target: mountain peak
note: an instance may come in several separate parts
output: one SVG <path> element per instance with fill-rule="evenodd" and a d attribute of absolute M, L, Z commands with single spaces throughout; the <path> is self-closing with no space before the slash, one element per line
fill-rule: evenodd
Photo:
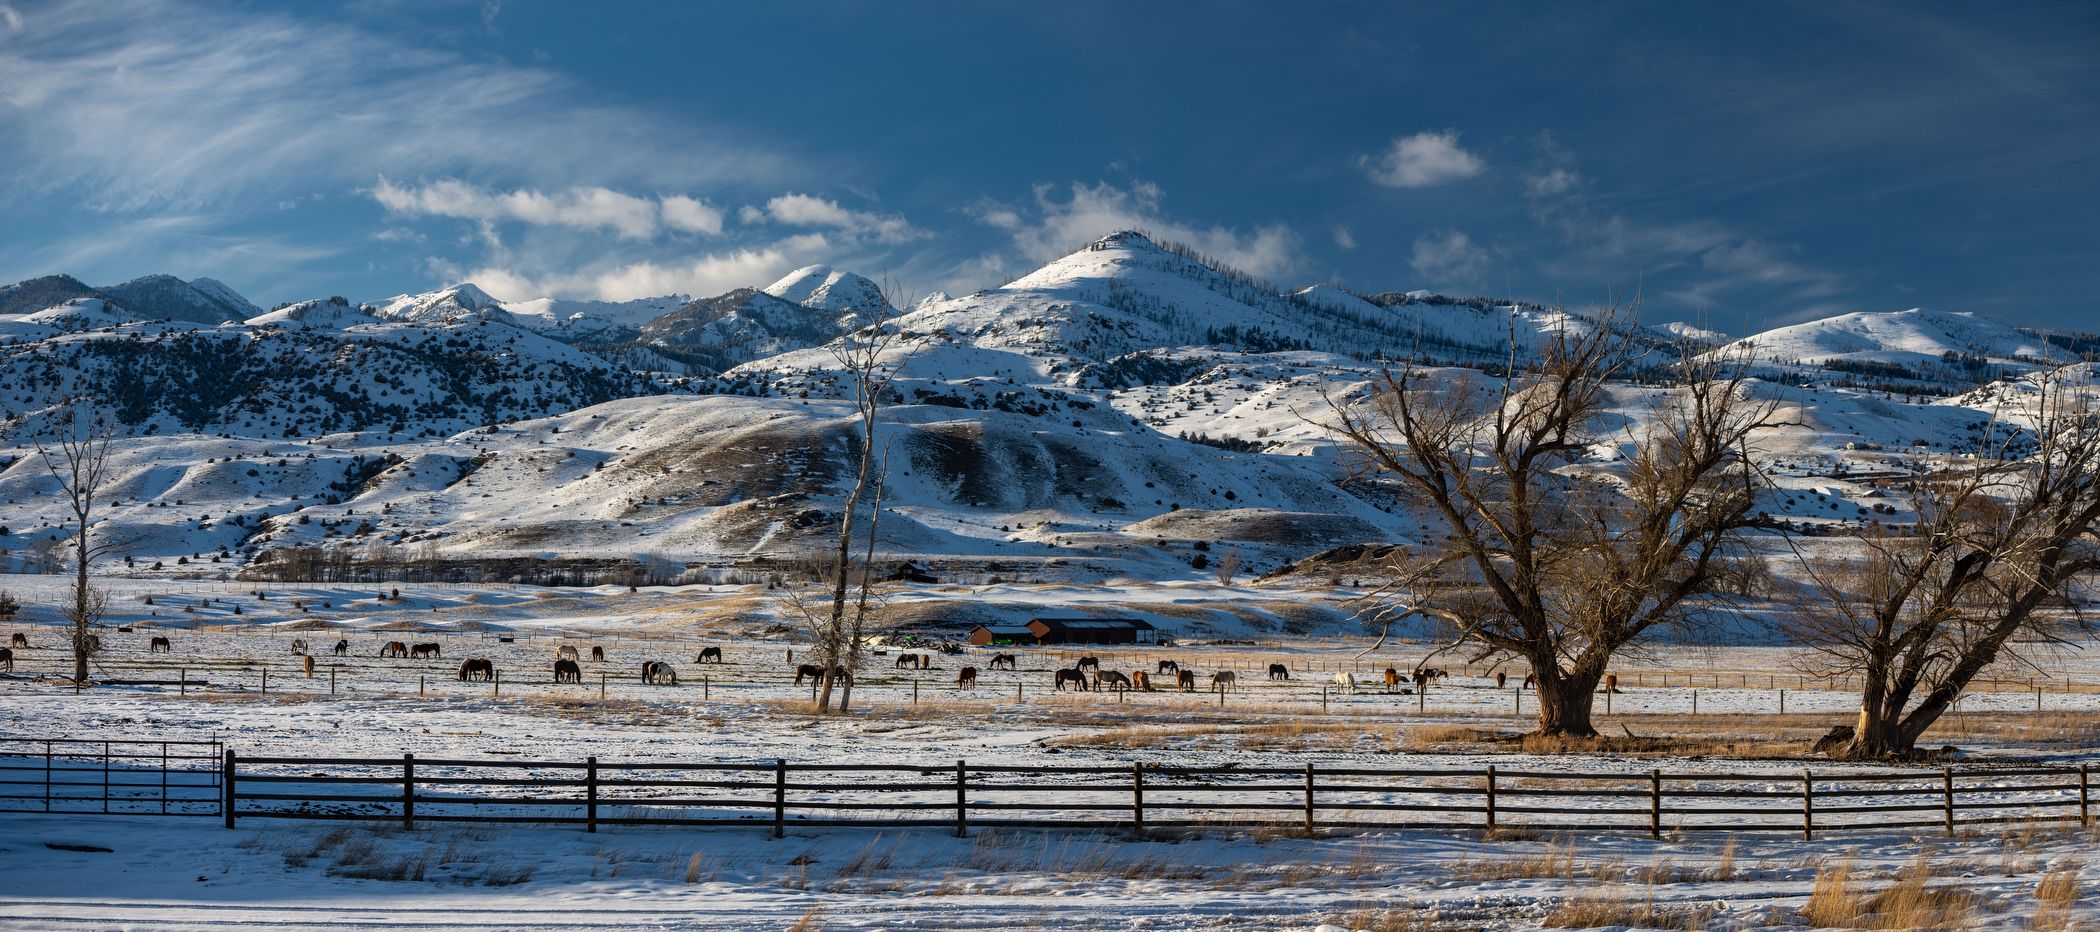
<path fill-rule="evenodd" d="M 473 316 L 492 314 L 507 316 L 500 302 L 472 283 L 464 282 L 431 292 L 399 295 L 380 302 L 372 309 L 375 316 L 395 320 L 419 322 L 435 322 Z"/>
<path fill-rule="evenodd" d="M 797 269 L 763 289 L 766 294 L 814 309 L 844 314 L 850 313 L 869 318 L 878 312 L 889 313 L 893 311 L 877 285 L 865 277 L 819 264 Z"/>

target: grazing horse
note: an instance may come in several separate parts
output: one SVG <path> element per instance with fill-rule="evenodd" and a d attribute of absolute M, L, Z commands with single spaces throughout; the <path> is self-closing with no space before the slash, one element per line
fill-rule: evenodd
<path fill-rule="evenodd" d="M 1017 670 L 1017 656 L 1012 654 L 995 654 L 991 659 L 988 665 L 991 670 L 1005 669 L 1010 670 Z"/>
<path fill-rule="evenodd" d="M 312 655 L 308 654 L 302 656 L 303 668 L 306 678 L 311 679 L 313 678 L 315 663 Z"/>
<path fill-rule="evenodd" d="M 15 632 L 11 634 L 10 643 L 10 648 L 14 648 L 29 649 L 30 646 L 25 633 L 19 632 Z"/>
<path fill-rule="evenodd" d="M 1179 666 L 1175 660 L 1163 660 L 1157 661 L 1157 666 L 1156 673 L 1162 674 L 1169 673 L 1174 673 L 1179 671 Z"/>
<path fill-rule="evenodd" d="M 720 647 L 711 646 L 702 649 L 696 657 L 696 663 L 708 663 L 719 664 L 723 663 L 723 653 Z"/>
<path fill-rule="evenodd" d="M 0 664 L 4 664 L 6 672 L 12 672 L 14 664 L 14 653 L 12 648 L 0 648 Z"/>
<path fill-rule="evenodd" d="M 1132 681 L 1122 673 L 1112 671 L 1096 671 L 1096 689 L 1102 689 L 1111 688 L 1119 690 L 1128 690 L 1132 688 Z"/>
<path fill-rule="evenodd" d="M 1211 676 L 1210 689 L 1222 692 L 1236 687 L 1236 674 L 1232 671 L 1218 671 Z"/>
<path fill-rule="evenodd" d="M 1090 687 L 1085 673 L 1076 668 L 1070 669 L 1062 669 L 1055 671 L 1055 686 L 1057 690 L 1062 691 L 1067 683 L 1071 683 L 1080 691 L 1089 691 Z"/>
<path fill-rule="evenodd" d="M 463 661 L 459 669 L 458 678 L 462 681 L 493 681 L 497 673 L 491 661 L 483 658 L 471 658 Z"/>
<path fill-rule="evenodd" d="M 169 638 L 162 636 L 153 636 L 149 643 L 149 653 L 156 653 L 169 652 L 173 649 Z"/>
<path fill-rule="evenodd" d="M 1537 683 L 1537 677 L 1535 673 L 1526 674 L 1522 687 L 1528 689 L 1534 687 Z"/>
<path fill-rule="evenodd" d="M 906 653 L 898 656 L 894 664 L 895 668 L 911 668 L 918 669 L 923 668 L 920 654 Z"/>
<path fill-rule="evenodd" d="M 409 646 L 403 641 L 387 641 L 379 651 L 379 656 L 383 658 L 404 658 L 408 656 Z"/>
<path fill-rule="evenodd" d="M 1176 670 L 1178 689 L 1183 692 L 1194 692 L 1196 688 L 1196 675 L 1194 671 L 1188 670 Z"/>
<path fill-rule="evenodd" d="M 417 643 L 411 647 L 409 656 L 413 659 L 418 658 L 436 658 L 441 656 L 441 644 L 434 642 Z"/>
<path fill-rule="evenodd" d="M 1401 676 L 1395 668 L 1389 667 L 1384 670 L 1383 677 L 1383 684 L 1385 692 L 1390 693 L 1398 691 L 1401 681 Z"/>
<path fill-rule="evenodd" d="M 1495 675 L 1495 680 L 1497 689 L 1506 688 L 1507 676 L 1506 672 L 1498 671 Z"/>
<path fill-rule="evenodd" d="M 557 659 L 565 659 L 573 661 L 580 660 L 580 655 L 576 647 L 572 645 L 562 645 L 557 648 Z"/>
<path fill-rule="evenodd" d="M 1417 690 L 1426 690 L 1427 685 L 1434 679 L 1433 671 L 1418 668 L 1410 675 Z"/>
<path fill-rule="evenodd" d="M 642 682 L 646 685 L 677 685 L 677 677 L 674 669 L 670 664 L 660 661 L 648 661 L 643 664 L 642 671 Z"/>
<path fill-rule="evenodd" d="M 1281 663 L 1272 663 L 1268 665 L 1268 678 L 1272 680 L 1289 680 L 1290 676 L 1286 665 Z"/>
<path fill-rule="evenodd" d="M 1352 672 L 1348 671 L 1338 671 L 1334 677 L 1334 683 L 1337 691 L 1346 694 L 1353 694 L 1356 689 L 1356 682 Z"/>
<path fill-rule="evenodd" d="M 591 660 L 595 662 L 603 662 L 606 658 L 602 647 L 594 645 L 591 649 Z"/>
<path fill-rule="evenodd" d="M 1076 662 L 1074 669 L 1079 669 L 1092 668 L 1098 672 L 1099 668 L 1099 658 L 1091 656 L 1084 656 Z"/>
<path fill-rule="evenodd" d="M 569 659 L 557 659 L 554 664 L 554 682 L 558 684 L 563 683 L 581 683 L 581 671 L 579 663 L 575 660 Z"/>
<path fill-rule="evenodd" d="M 821 682 L 826 673 L 825 668 L 819 665 L 809 664 L 802 664 L 797 667 L 795 685 L 800 686 L 805 677 Z M 835 667 L 830 672 L 835 680 L 850 681 L 851 677 L 844 669 Z"/>
<path fill-rule="evenodd" d="M 1605 679 L 1605 691 L 1608 693 L 1615 693 L 1619 692 L 1617 685 L 1618 680 L 1616 674 L 1606 674 Z"/>
<path fill-rule="evenodd" d="M 294 639 L 291 643 L 290 649 L 293 654 L 306 654 L 309 650 L 308 642 L 304 639 Z"/>
<path fill-rule="evenodd" d="M 334 645 L 333 652 L 335 656 L 347 656 L 349 649 L 349 642 L 345 639 L 339 639 L 337 643 Z"/>
<path fill-rule="evenodd" d="M 978 671 L 974 666 L 964 666 L 959 670 L 956 685 L 960 688 L 971 688 L 975 687 Z"/>
<path fill-rule="evenodd" d="M 1130 674 L 1132 682 L 1132 688 L 1139 691 L 1149 692 L 1153 691 L 1150 675 L 1143 671 L 1135 671 Z"/>

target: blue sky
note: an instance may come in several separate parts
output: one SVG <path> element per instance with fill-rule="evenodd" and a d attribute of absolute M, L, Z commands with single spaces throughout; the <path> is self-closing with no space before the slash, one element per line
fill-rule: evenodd
<path fill-rule="evenodd" d="M 989 287 L 1116 227 L 1143 226 L 1286 285 L 1330 279 L 1363 291 L 1419 288 L 1588 304 L 1640 289 L 1651 319 L 1696 319 L 1732 333 L 1852 310 L 1973 309 L 2015 323 L 2100 329 L 2100 16 L 2100 4 L 1664 3 L 1509 4 L 1165 3 L 356 3 L 346 5 L 0 1 L 0 281 L 62 271 L 102 284 L 156 271 L 224 279 L 262 305 L 327 294 L 366 299 L 472 279 L 503 299 L 718 293 L 818 261 L 898 278 L 921 293 Z"/>

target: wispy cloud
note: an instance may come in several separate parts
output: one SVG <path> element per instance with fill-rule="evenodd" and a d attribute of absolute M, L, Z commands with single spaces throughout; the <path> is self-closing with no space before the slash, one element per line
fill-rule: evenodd
<path fill-rule="evenodd" d="M 0 60 L 0 136 L 10 140 L 1 177 L 19 190 L 72 189 L 98 209 L 186 209 L 249 199 L 272 204 L 287 190 L 308 191 L 322 182 L 362 186 L 378 175 L 500 177 L 516 182 L 565 185 L 588 181 L 665 190 L 698 190 L 773 176 L 784 162 L 778 156 L 691 129 L 669 128 L 639 112 L 599 104 L 559 73 L 412 44 L 338 23 L 157 0 L 117 0 L 41 10 L 14 34 Z M 588 166 L 589 179 L 575 178 L 577 166 Z"/>
<path fill-rule="evenodd" d="M 769 221 L 789 226 L 832 229 L 890 244 L 901 243 L 923 238 L 931 234 L 915 228 L 902 215 L 887 215 L 849 209 L 834 201 L 800 193 L 792 193 L 770 198 L 763 208 L 746 208 L 739 217 L 747 222 Z"/>
<path fill-rule="evenodd" d="M 431 269 L 447 280 L 473 282 L 501 300 L 521 300 L 547 296 L 612 301 L 620 301 L 671 294 L 710 295 L 769 282 L 811 260 L 809 255 L 798 255 L 784 243 L 757 249 L 743 249 L 677 259 L 620 262 L 573 271 L 537 272 L 503 264 L 466 268 L 439 261 Z"/>
<path fill-rule="evenodd" d="M 622 238 L 639 239 L 654 237 L 665 230 L 719 235 L 723 229 L 723 211 L 687 195 L 652 197 L 634 195 L 599 186 L 575 187 L 550 193 L 528 188 L 498 192 L 449 178 L 418 185 L 397 185 L 382 176 L 371 191 L 373 198 L 392 213 L 410 217 L 432 216 L 472 220 L 485 223 L 512 222 L 586 230 L 611 230 Z"/>
<path fill-rule="evenodd" d="M 1168 240 L 1183 243 L 1256 276 L 1275 277 L 1295 271 L 1305 264 L 1299 235 L 1282 224 L 1263 225 L 1248 232 L 1225 226 L 1199 226 L 1169 219 L 1163 213 L 1164 192 L 1157 184 L 1135 179 L 1127 188 L 1104 182 L 1093 184 L 1071 183 L 1067 198 L 1059 200 L 1057 187 L 1047 183 L 1034 186 L 1032 209 L 1026 210 L 995 202 L 981 202 L 971 210 L 984 223 L 1009 232 L 1021 257 L 1038 263 L 1062 256 L 1099 237 L 1124 229 L 1142 229 Z"/>
<path fill-rule="evenodd" d="M 1358 243 L 1353 233 L 1347 225 L 1338 225 L 1333 228 L 1332 237 L 1337 247 L 1344 250 L 1353 250 L 1357 248 Z"/>
<path fill-rule="evenodd" d="M 1487 167 L 1483 159 L 1458 145 L 1459 134 L 1454 130 L 1423 132 L 1396 138 L 1385 152 L 1376 157 L 1363 156 L 1357 161 L 1372 181 L 1381 186 L 1399 188 L 1425 187 L 1465 179 L 1481 174 Z"/>
<path fill-rule="evenodd" d="M 1445 230 L 1423 235 L 1414 241 L 1410 263 L 1411 268 L 1433 285 L 1444 287 L 1477 285 L 1490 266 L 1491 258 L 1487 250 L 1475 244 L 1466 233 L 1455 230 Z"/>

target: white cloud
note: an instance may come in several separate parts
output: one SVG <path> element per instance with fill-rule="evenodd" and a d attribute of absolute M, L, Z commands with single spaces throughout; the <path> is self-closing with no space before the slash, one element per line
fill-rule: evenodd
<path fill-rule="evenodd" d="M 20 32 L 23 28 L 23 16 L 9 4 L 0 3 L 0 23 L 3 23 L 10 32 Z"/>
<path fill-rule="evenodd" d="M 1168 220 L 1162 213 L 1163 190 L 1149 182 L 1135 179 L 1127 189 L 1105 182 L 1092 185 L 1072 183 L 1067 200 L 1056 200 L 1054 185 L 1040 184 L 1035 187 L 1033 219 L 1025 219 L 1016 211 L 1010 230 L 1017 248 L 1025 258 L 1039 262 L 1063 256 L 1102 236 L 1124 229 L 1142 229 L 1162 239 L 1185 244 L 1250 274 L 1265 277 L 1281 276 L 1303 266 L 1299 235 L 1281 224 L 1264 226 L 1247 233 L 1223 226 L 1200 227 Z M 1005 220 L 1002 212 L 978 210 L 978 217 L 995 227 Z"/>
<path fill-rule="evenodd" d="M 642 239 L 654 236 L 664 228 L 685 232 L 721 233 L 723 212 L 684 194 L 654 200 L 601 187 L 578 187 L 550 193 L 536 190 L 491 191 L 456 179 L 441 179 L 419 186 L 396 185 L 382 176 L 370 194 L 389 211 L 398 215 L 450 217 L 488 223 L 505 221 L 588 230 L 613 230 L 622 238 Z"/>
<path fill-rule="evenodd" d="M 1346 225 L 1337 225 L 1332 232 L 1334 243 L 1343 250 L 1354 250 L 1359 245 L 1351 230 Z"/>
<path fill-rule="evenodd" d="M 1414 242 L 1410 264 L 1416 273 L 1427 279 L 1435 286 L 1473 285 L 1489 269 L 1491 259 L 1487 251 L 1474 244 L 1468 235 L 1461 231 L 1445 230 L 1418 237 Z"/>
<path fill-rule="evenodd" d="M 488 292 L 511 301 L 540 296 L 610 301 L 622 301 L 671 294 L 713 295 L 774 280 L 804 263 L 805 258 L 777 245 L 673 260 L 628 262 L 580 271 L 538 274 L 506 266 L 486 266 L 462 272 L 441 264 L 438 269 L 446 279 L 473 282 Z"/>
<path fill-rule="evenodd" d="M 1572 190 L 1582 183 L 1583 179 L 1581 175 L 1569 169 L 1563 168 L 1553 168 L 1542 172 L 1526 175 L 1524 179 L 1527 195 L 1534 198 L 1547 197 L 1563 194 Z"/>
<path fill-rule="evenodd" d="M 1374 183 L 1387 187 L 1406 188 L 1424 187 L 1472 177 L 1486 170 L 1484 161 L 1458 145 L 1458 133 L 1454 130 L 1423 132 L 1395 139 L 1388 150 L 1374 160 L 1371 156 L 1359 157 L 1359 164 Z"/>
<path fill-rule="evenodd" d="M 901 243 L 931 235 L 914 228 L 901 216 L 878 214 L 848 209 L 833 201 L 799 193 L 791 193 L 772 198 L 767 202 L 763 214 L 751 207 L 739 212 L 749 223 L 753 215 L 791 226 L 832 228 L 885 243 Z"/>
<path fill-rule="evenodd" d="M 596 182 L 671 191 L 777 180 L 782 159 L 694 128 L 669 126 L 650 112 L 605 105 L 562 74 L 299 16 L 197 5 L 173 0 L 111 0 L 42 9 L 33 28 L 13 35 L 0 59 L 0 137 L 9 140 L 0 181 L 31 191 L 76 187 L 91 206 L 107 210 L 189 208 L 222 203 L 268 207 L 290 191 L 368 184 L 374 176 L 510 178 L 526 184 L 574 184 L 583 165 Z"/>

